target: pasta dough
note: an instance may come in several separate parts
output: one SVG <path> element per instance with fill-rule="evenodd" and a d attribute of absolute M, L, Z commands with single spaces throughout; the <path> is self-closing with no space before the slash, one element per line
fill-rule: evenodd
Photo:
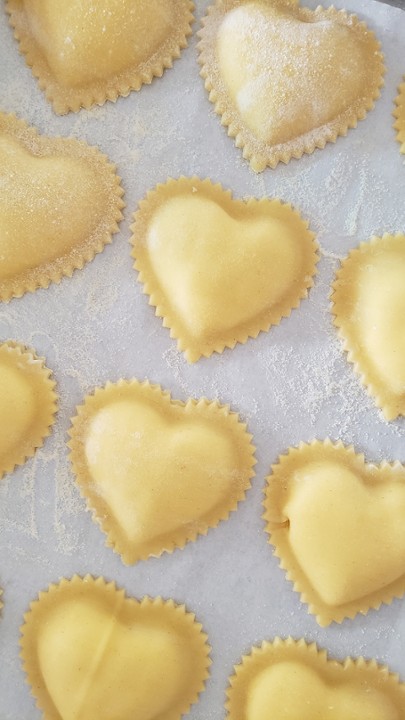
<path fill-rule="evenodd" d="M 139 90 L 143 83 L 151 83 L 153 77 L 162 75 L 165 68 L 169 68 L 187 44 L 187 36 L 191 34 L 192 13 L 193 3 L 188 0 L 73 0 L 67 3 L 63 0 L 8 0 L 7 7 L 21 50 L 56 112 L 60 114 L 102 104 L 107 100 L 116 100 L 119 95 L 127 96 L 131 90 Z"/>
<path fill-rule="evenodd" d="M 371 608 L 378 608 L 382 602 L 390 603 L 394 597 L 401 597 L 405 591 L 405 527 L 403 521 L 405 509 L 405 468 L 398 463 L 376 466 L 366 464 L 362 455 L 356 455 L 352 447 L 344 447 L 341 443 L 333 444 L 328 440 L 324 442 L 315 441 L 309 445 L 302 444 L 280 458 L 268 480 L 264 505 L 268 532 L 281 566 L 294 583 L 294 589 L 301 593 L 302 601 L 308 603 L 310 612 L 315 614 L 319 624 L 325 626 L 334 621 L 339 622 L 360 612 L 364 614 Z"/>
<path fill-rule="evenodd" d="M 70 580 L 63 579 L 58 585 L 52 585 L 33 602 L 22 626 L 22 659 L 32 692 L 44 714 L 44 720 L 108 720 L 112 717 L 118 717 L 122 720 L 146 720 L 163 717 L 167 720 L 177 720 L 197 701 L 199 693 L 203 690 L 209 664 L 207 637 L 193 614 L 171 601 L 146 597 L 139 601 L 129 598 L 112 583 L 107 583 L 101 578 L 75 576 Z"/>
<path fill-rule="evenodd" d="M 171 328 L 171 336 L 178 339 L 178 347 L 185 352 L 186 359 L 191 362 L 235 346 L 279 323 L 282 317 L 288 317 L 312 287 L 318 259 L 314 235 L 296 210 L 278 200 L 233 200 L 229 191 L 208 181 L 185 177 L 160 185 L 146 196 L 134 217 L 133 238 L 135 265 L 144 288 L 165 326 Z"/>
<path fill-rule="evenodd" d="M 209 9 L 200 32 L 200 61 L 206 88 L 222 123 L 250 163 L 253 170 L 260 172 L 267 166 L 274 167 L 281 161 L 286 163 L 293 157 L 298 158 L 345 134 L 362 119 L 378 97 L 384 71 L 382 55 L 373 33 L 354 16 L 335 9 L 318 7 L 315 11 L 281 0 L 233 0 L 226 3 L 217 0 Z"/>
<path fill-rule="evenodd" d="M 171 400 L 170 395 L 159 387 L 133 380 L 96 389 L 95 394 L 87 397 L 72 422 L 70 447 L 73 467 L 79 487 L 93 513 L 96 520 L 107 534 L 107 544 L 120 553 L 124 562 L 130 563 L 179 548 L 224 520 L 243 498 L 253 476 L 254 450 L 246 427 L 228 407 L 202 399 L 198 401 L 190 399 L 185 403 Z"/>

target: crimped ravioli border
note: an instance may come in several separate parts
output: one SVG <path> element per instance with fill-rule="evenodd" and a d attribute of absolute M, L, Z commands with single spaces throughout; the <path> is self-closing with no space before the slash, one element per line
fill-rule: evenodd
<path fill-rule="evenodd" d="M 356 33 L 363 36 L 366 32 L 372 42 L 370 57 L 375 61 L 376 65 L 373 75 L 374 82 L 370 82 L 370 88 L 361 102 L 354 103 L 335 119 L 307 133 L 287 142 L 271 145 L 257 138 L 244 122 L 230 97 L 219 70 L 215 47 L 217 31 L 226 13 L 241 5 L 241 0 L 216 0 L 215 4 L 209 6 L 207 12 L 202 21 L 202 28 L 197 34 L 200 39 L 198 46 L 201 69 L 200 74 L 204 80 L 209 99 L 214 105 L 215 112 L 220 116 L 222 125 L 226 127 L 228 136 L 234 139 L 236 147 L 242 150 L 243 158 L 248 160 L 252 169 L 256 172 L 262 172 L 266 167 L 275 168 L 280 162 L 287 164 L 292 158 L 299 159 L 305 154 L 312 154 L 316 148 L 323 149 L 328 142 L 336 143 L 338 136 L 346 136 L 349 129 L 355 128 L 359 120 L 364 119 L 368 111 L 374 107 L 374 101 L 379 97 L 385 71 L 384 58 L 380 49 L 381 45 L 365 22 L 359 20 L 356 15 L 349 15 L 343 10 L 336 10 L 333 6 L 326 8 L 319 6 L 313 11 L 305 7 L 299 7 L 297 3 L 284 0 L 277 0 L 276 4 L 304 21 L 330 20 L 339 24 L 348 26 Z M 242 0 L 243 5 L 251 0 Z"/>
<path fill-rule="evenodd" d="M 75 244 L 69 252 L 21 272 L 5 280 L 0 280 L 0 301 L 7 302 L 15 297 L 20 297 L 27 292 L 33 292 L 40 288 L 47 288 L 52 282 L 59 283 L 65 276 L 72 277 L 74 270 L 81 269 L 99 253 L 104 249 L 105 245 L 112 242 L 112 236 L 119 231 L 118 223 L 123 219 L 122 209 L 126 206 L 122 198 L 124 191 L 121 185 L 121 179 L 116 172 L 116 168 L 99 149 L 81 141 L 72 138 L 52 137 L 40 134 L 36 129 L 12 114 L 6 114 L 0 111 L 0 135 L 9 136 L 35 157 L 78 159 L 87 163 L 101 181 L 109 197 L 109 202 L 98 225 L 82 243 Z"/>
<path fill-rule="evenodd" d="M 271 326 L 279 325 L 283 318 L 288 318 L 293 310 L 299 307 L 301 300 L 307 297 L 309 289 L 313 286 L 319 260 L 318 247 L 314 233 L 309 230 L 309 222 L 303 219 L 299 212 L 289 204 L 277 199 L 262 198 L 258 199 L 251 197 L 247 200 L 235 199 L 230 190 L 225 190 L 220 183 L 215 184 L 208 178 L 202 180 L 197 176 L 189 177 L 182 176 L 178 179 L 169 178 L 165 184 L 159 184 L 141 200 L 133 218 L 131 243 L 133 247 L 132 255 L 135 260 L 134 269 L 138 271 L 138 280 L 143 286 L 143 293 L 149 296 L 149 304 L 155 307 L 156 316 L 161 317 L 163 326 L 170 329 L 170 337 L 176 339 L 178 350 L 183 351 L 188 362 L 194 363 L 202 356 L 208 358 L 215 352 L 222 353 L 226 348 L 233 349 L 237 343 L 244 344 L 251 338 L 256 338 L 260 332 L 267 332 Z M 232 216 L 246 208 L 253 209 L 257 207 L 261 213 L 266 208 L 271 219 L 273 209 L 287 224 L 289 216 L 293 218 L 295 224 L 301 223 L 303 249 L 303 267 L 300 280 L 285 297 L 269 308 L 263 310 L 257 318 L 246 320 L 238 326 L 230 328 L 227 332 L 220 333 L 209 342 L 200 341 L 191 334 L 173 307 L 169 298 L 159 285 L 149 258 L 147 239 L 149 223 L 153 220 L 154 214 L 164 203 L 174 197 L 197 192 L 216 203 Z"/>
<path fill-rule="evenodd" d="M 181 716 L 189 711 L 191 706 L 197 702 L 207 680 L 211 663 L 210 654 L 211 650 L 207 635 L 193 613 L 187 610 L 184 604 L 177 604 L 171 599 L 165 600 L 160 596 L 153 598 L 145 595 L 141 600 L 127 596 L 124 589 L 117 589 L 115 582 L 109 582 L 101 576 L 97 577 L 88 574 L 83 577 L 76 575 L 68 579 L 63 577 L 58 583 L 50 584 L 46 590 L 39 592 L 37 599 L 31 602 L 28 610 L 24 616 L 24 622 L 20 629 L 21 634 L 20 643 L 21 650 L 20 655 L 27 683 L 39 709 L 44 712 L 44 720 L 56 720 L 60 717 L 47 690 L 37 654 L 37 633 L 41 623 L 46 621 L 47 613 L 61 600 L 79 598 L 94 598 L 105 603 L 107 609 L 111 607 L 112 615 L 125 605 L 136 612 L 141 623 L 143 614 L 151 622 L 155 619 L 164 618 L 172 629 L 177 628 L 186 633 L 196 659 L 196 676 L 192 685 L 188 690 L 188 696 L 179 701 L 174 708 L 169 709 L 166 720 L 180 720 Z"/>
<path fill-rule="evenodd" d="M 194 20 L 194 3 L 190 0 L 171 0 L 176 9 L 176 21 L 169 36 L 159 49 L 150 57 L 113 76 L 105 81 L 93 82 L 79 89 L 67 88 L 58 82 L 48 64 L 45 54 L 32 35 L 23 6 L 23 0 L 6 0 L 6 8 L 14 34 L 19 44 L 19 50 L 33 74 L 37 78 L 40 89 L 45 91 L 46 98 L 51 103 L 56 114 L 63 115 L 70 111 L 77 112 L 82 108 L 89 109 L 95 105 L 102 105 L 108 100 L 115 102 L 120 96 L 127 97 L 131 91 L 139 91 L 144 84 L 150 84 L 154 77 L 161 77 L 165 69 L 171 68 L 174 60 L 180 57 L 182 51 L 188 44 L 188 38 L 192 32 L 191 26 Z"/>
<path fill-rule="evenodd" d="M 58 397 L 55 391 L 56 382 L 52 379 L 52 372 L 45 364 L 45 358 L 38 356 L 34 350 L 14 341 L 6 341 L 0 345 L 0 372 L 3 363 L 12 369 L 18 369 L 28 381 L 35 393 L 36 405 L 35 417 L 27 437 L 21 439 L 17 448 L 10 451 L 8 457 L 0 463 L 0 479 L 6 474 L 10 473 L 18 466 L 22 465 L 43 445 L 45 438 L 51 434 L 51 428 L 55 421 L 55 415 L 58 409 Z"/>
<path fill-rule="evenodd" d="M 333 317 L 333 323 L 338 330 L 338 335 L 342 342 L 349 363 L 353 364 L 355 373 L 366 390 L 367 394 L 373 399 L 376 405 L 382 412 L 385 419 L 389 421 L 396 419 L 399 415 L 405 415 L 405 399 L 391 392 L 372 369 L 367 354 L 363 352 L 359 344 L 356 340 L 356 330 L 353 326 L 348 313 L 347 307 L 355 289 L 355 279 L 356 271 L 361 268 L 368 254 L 381 247 L 385 247 L 388 252 L 391 246 L 402 245 L 405 258 L 405 235 L 401 233 L 393 235 L 385 233 L 381 237 L 373 236 L 369 241 L 361 242 L 359 246 L 351 250 L 341 263 L 334 280 L 330 297 L 332 305 L 331 310 Z M 348 274 L 350 282 L 346 282 Z"/>
<path fill-rule="evenodd" d="M 280 456 L 275 464 L 271 466 L 271 474 L 267 476 L 263 503 L 264 511 L 263 518 L 266 522 L 266 533 L 270 536 L 268 541 L 273 547 L 273 554 L 279 561 L 279 567 L 285 571 L 287 580 L 293 583 L 293 590 L 300 594 L 301 602 L 308 606 L 308 613 L 315 615 L 319 625 L 324 628 L 333 622 L 340 623 L 347 618 L 353 619 L 358 613 L 365 615 L 372 609 L 378 610 L 382 604 L 390 605 L 394 598 L 401 598 L 405 593 L 405 573 L 399 578 L 388 585 L 365 596 L 337 606 L 329 606 L 321 599 L 300 567 L 289 542 L 288 531 L 288 520 L 282 515 L 283 498 L 288 492 L 290 478 L 294 471 L 318 460 L 327 459 L 337 463 L 341 463 L 363 478 L 371 470 L 383 471 L 392 481 L 397 480 L 405 483 L 405 467 L 397 461 L 390 463 L 384 461 L 380 464 L 366 463 L 364 454 L 355 452 L 353 445 L 345 446 L 341 441 L 333 442 L 328 438 L 322 441 L 316 439 L 309 443 L 301 442 L 298 446 L 289 448 L 286 454 Z"/>
<path fill-rule="evenodd" d="M 304 639 L 282 638 L 276 637 L 271 641 L 263 641 L 261 645 L 252 647 L 249 654 L 243 655 L 240 662 L 234 666 L 234 674 L 230 676 L 226 696 L 227 720 L 246 720 L 246 702 L 250 686 L 261 672 L 274 665 L 284 662 L 297 662 L 315 671 L 326 684 L 330 684 L 336 679 L 338 683 L 357 679 L 360 685 L 361 681 L 383 692 L 392 698 L 396 706 L 405 711 L 405 684 L 400 682 L 399 675 L 391 672 L 387 666 L 377 664 L 376 660 L 368 660 L 362 657 L 355 658 L 347 657 L 342 661 L 333 660 L 328 655 L 327 651 L 319 648 L 315 642 L 309 643 Z"/>
<path fill-rule="evenodd" d="M 176 549 L 183 549 L 188 542 L 193 542 L 201 535 L 205 535 L 238 508 L 239 503 L 245 499 L 245 494 L 251 486 L 251 479 L 256 475 L 253 468 L 256 463 L 255 450 L 251 435 L 237 413 L 232 411 L 228 405 L 222 405 L 217 401 L 190 398 L 185 402 L 172 399 L 170 392 L 163 390 L 160 385 L 152 384 L 148 381 L 128 380 L 121 379 L 116 383 L 109 382 L 103 387 L 96 388 L 92 394 L 86 396 L 83 403 L 76 408 L 69 434 L 70 461 L 81 495 L 86 501 L 87 509 L 91 511 L 93 520 L 106 535 L 106 546 L 121 556 L 123 562 L 128 565 L 152 557 L 158 557 L 164 553 L 171 553 Z M 97 493 L 92 491 L 93 481 L 86 464 L 84 445 L 89 421 L 99 411 L 118 399 L 123 399 L 151 403 L 160 414 L 169 416 L 181 407 L 181 418 L 185 420 L 189 417 L 191 421 L 197 416 L 225 430 L 234 441 L 234 445 L 238 448 L 240 476 L 220 509 L 214 508 L 201 518 L 196 518 L 176 530 L 166 532 L 157 538 L 145 542 L 141 548 L 125 542 L 118 536 L 119 520 L 112 516 L 108 504 Z"/>
<path fill-rule="evenodd" d="M 393 126 L 397 133 L 396 137 L 398 142 L 400 143 L 400 152 L 405 155 L 405 81 L 398 87 L 398 94 L 395 100 L 396 107 L 392 115 L 396 118 Z"/>

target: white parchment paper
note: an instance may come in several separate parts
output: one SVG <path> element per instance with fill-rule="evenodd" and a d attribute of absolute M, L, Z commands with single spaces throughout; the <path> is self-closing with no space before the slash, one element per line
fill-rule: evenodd
<path fill-rule="evenodd" d="M 35 457 L 0 483 L 0 584 L 4 590 L 4 606 L 0 621 L 0 720 L 36 720 L 41 717 L 25 683 L 18 656 L 19 627 L 30 601 L 51 582 L 76 573 L 102 574 L 138 598 L 147 594 L 174 598 L 196 612 L 212 643 L 212 673 L 199 703 L 191 709 L 190 720 L 219 720 L 224 718 L 225 688 L 234 663 L 255 644 L 278 635 L 306 638 L 327 649 L 333 657 L 366 655 L 388 665 L 405 679 L 405 600 L 324 630 L 318 627 L 273 558 L 261 518 L 262 489 L 271 464 L 292 444 L 328 436 L 353 444 L 370 461 L 405 460 L 405 421 L 386 423 L 348 365 L 332 325 L 328 297 L 339 258 L 372 235 L 405 230 L 405 168 L 392 125 L 393 102 L 405 68 L 405 11 L 369 0 L 350 0 L 345 7 L 365 20 L 381 39 L 387 67 L 386 84 L 374 110 L 345 138 L 299 160 L 255 176 L 222 127 L 206 95 L 196 62 L 196 34 L 173 68 L 140 92 L 93 110 L 57 118 L 20 55 L 4 10 L 0 5 L 0 109 L 18 114 L 45 134 L 72 136 L 96 145 L 116 162 L 124 185 L 127 206 L 120 233 L 107 249 L 73 278 L 0 306 L 0 339 L 13 338 L 36 348 L 55 372 L 61 406 L 52 435 Z M 94 386 L 123 377 L 147 378 L 169 390 L 176 399 L 204 395 L 232 405 L 248 423 L 257 447 L 256 475 L 246 500 L 228 521 L 180 551 L 127 568 L 104 543 L 104 536 L 92 520 L 79 496 L 67 459 L 67 430 L 76 405 Z M 182 174 L 206 176 L 232 189 L 236 196 L 277 196 L 295 205 L 310 222 L 321 246 L 319 274 L 309 298 L 275 329 L 231 350 L 189 366 L 148 304 L 132 268 L 128 241 L 131 215 L 145 192 L 157 183 Z M 197 0 L 195 32 L 209 1 Z"/>

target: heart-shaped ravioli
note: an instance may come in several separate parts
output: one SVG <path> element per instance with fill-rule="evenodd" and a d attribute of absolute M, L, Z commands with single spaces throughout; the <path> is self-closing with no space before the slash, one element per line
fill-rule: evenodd
<path fill-rule="evenodd" d="M 73 467 L 81 493 L 86 499 L 95 519 L 107 535 L 107 545 L 113 547 L 127 564 L 179 548 L 224 520 L 243 498 L 253 476 L 254 450 L 246 427 L 228 407 L 202 399 L 198 401 L 190 399 L 185 403 L 171 400 L 170 394 L 148 383 L 121 380 L 118 384 L 108 383 L 105 388 L 99 388 L 77 408 L 77 415 L 72 421 L 70 448 Z"/>
<path fill-rule="evenodd" d="M 229 192 L 209 181 L 183 177 L 157 186 L 140 204 L 132 225 L 135 265 L 145 292 L 150 295 L 150 304 L 156 306 L 156 315 L 163 317 L 163 325 L 169 328 L 189 362 L 247 341 L 248 337 L 256 337 L 260 331 L 266 331 L 297 307 L 312 285 L 318 259 L 316 243 L 308 225 L 290 205 L 267 199 L 234 200 Z"/>
<path fill-rule="evenodd" d="M 73 139 L 43 137 L 16 117 L 0 113 L 0 299 L 5 301 L 41 287 L 48 287 L 51 281 L 59 282 L 63 275 L 71 276 L 75 268 L 81 268 L 110 242 L 112 234 L 118 231 L 117 223 L 122 217 L 121 209 L 124 205 L 122 198 L 123 191 L 113 165 L 95 148 Z"/>
<path fill-rule="evenodd" d="M 396 99 L 396 108 L 394 112 L 394 116 L 396 119 L 393 127 L 397 130 L 397 140 L 401 145 L 400 152 L 405 154 L 405 82 L 400 85 L 399 89 L 399 93 Z"/>
<path fill-rule="evenodd" d="M 318 650 L 315 644 L 308 644 L 303 640 L 296 641 L 290 638 L 283 640 L 277 638 L 271 643 L 265 642 L 259 647 L 252 648 L 251 654 L 243 656 L 240 664 L 235 666 L 235 674 L 230 677 L 230 686 L 227 691 L 228 720 L 403 720 L 405 716 L 405 685 L 398 682 L 398 676 L 390 673 L 387 667 L 378 665 L 374 660 L 346 658 L 342 663 L 328 659 L 326 652 Z"/>
<path fill-rule="evenodd" d="M 32 693 L 44 715 L 44 720 L 149 720 L 178 720 L 197 700 L 208 674 L 209 665 L 207 637 L 193 615 L 170 600 L 144 598 L 140 601 L 126 597 L 123 590 L 118 591 L 113 583 L 107 583 L 101 578 L 75 576 L 69 581 L 64 579 L 57 585 L 52 585 L 33 602 L 22 626 L 21 655 Z"/>
<path fill-rule="evenodd" d="M 328 141 L 335 141 L 338 135 L 344 135 L 364 117 L 378 96 L 384 72 L 383 57 L 374 34 L 354 16 L 335 9 L 318 7 L 315 11 L 281 0 L 219 0 L 209 8 L 200 33 L 200 53 L 201 73 L 221 121 L 255 171 L 260 172 L 267 166 L 274 167 L 281 161 L 285 162 L 324 147 Z"/>
<path fill-rule="evenodd" d="M 11 472 L 15 466 L 23 464 L 27 458 L 31 457 L 37 448 L 42 446 L 44 440 L 50 433 L 50 428 L 54 422 L 57 408 L 57 397 L 54 390 L 55 383 L 51 378 L 51 371 L 44 365 L 44 359 L 36 356 L 32 351 L 11 341 L 0 345 L 0 478 L 6 473 Z"/>
<path fill-rule="evenodd" d="M 366 612 L 403 595 L 405 590 L 405 467 L 397 462 L 391 465 L 385 462 L 378 466 L 365 463 L 363 455 L 356 455 L 352 447 L 344 447 L 341 443 L 333 444 L 328 440 L 324 442 L 315 441 L 309 445 L 302 444 L 280 458 L 269 477 L 264 502 L 268 533 L 281 567 L 287 571 L 287 578 L 294 582 L 294 589 L 301 593 L 301 600 L 309 605 L 309 612 L 316 614 L 318 623 L 323 626 Z"/>
<path fill-rule="evenodd" d="M 405 413 L 405 235 L 399 234 L 394 236 L 386 234 L 380 238 L 375 237 L 350 252 L 338 271 L 333 285 L 332 312 L 350 362 L 354 364 L 355 370 L 387 420 L 391 420 Z"/>
<path fill-rule="evenodd" d="M 162 75 L 165 68 L 171 67 L 174 59 L 180 56 L 181 49 L 187 46 L 187 38 L 191 33 L 193 3 L 188 0 L 99 0 L 7 0 L 7 10 L 22 52 L 57 114 L 103 104 L 107 100 L 115 100 L 120 96 L 127 96 L 131 90 L 139 90 L 144 83 L 151 83 L 153 77 Z"/>

